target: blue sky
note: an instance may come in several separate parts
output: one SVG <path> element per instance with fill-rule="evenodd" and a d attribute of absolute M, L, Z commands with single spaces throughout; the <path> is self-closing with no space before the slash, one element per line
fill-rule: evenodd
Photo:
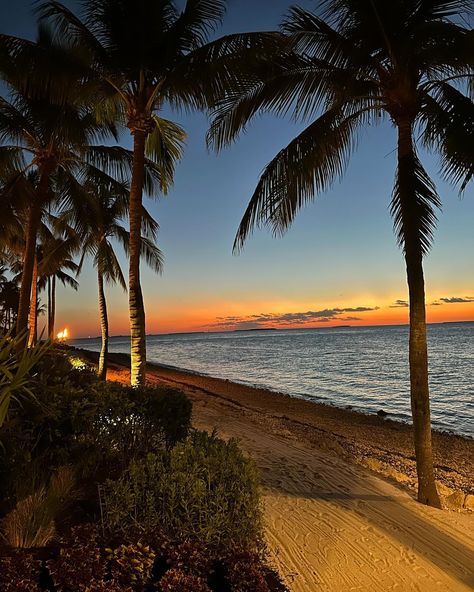
<path fill-rule="evenodd" d="M 265 230 L 257 230 L 240 256 L 232 256 L 232 243 L 238 224 L 264 165 L 303 127 L 268 115 L 258 119 L 235 145 L 218 155 L 209 153 L 205 147 L 206 119 L 202 114 L 171 114 L 188 131 L 188 141 L 184 159 L 177 168 L 175 185 L 169 195 L 147 205 L 161 225 L 159 244 L 165 255 L 165 273 L 158 277 L 143 266 L 143 285 L 150 332 L 211 329 L 218 325 L 221 318 L 236 317 L 247 323 L 252 315 L 297 313 L 359 307 L 378 308 L 376 313 L 361 313 L 355 324 L 378 322 L 406 322 L 406 309 L 390 309 L 391 302 L 407 297 L 404 262 L 396 243 L 389 212 L 390 197 L 395 171 L 395 133 L 389 124 L 367 129 L 362 135 L 358 149 L 343 180 L 301 212 L 291 229 L 282 239 L 275 239 Z M 453 297 L 472 297 L 474 293 L 473 256 L 474 250 L 474 203 L 471 184 L 463 198 L 439 179 L 437 159 L 422 153 L 423 163 L 437 181 L 443 204 L 433 249 L 425 261 L 428 300 Z M 98 334 L 95 274 L 87 266 L 80 279 L 80 290 L 76 293 L 61 289 L 58 295 L 58 327 L 68 325 L 76 336 Z M 275 28 L 291 3 L 284 0 L 230 0 L 228 14 L 221 33 Z M 3 32 L 30 37 L 35 34 L 30 2 L 17 1 L 13 4 L 1 2 L 0 20 Z M 119 288 L 109 288 L 112 333 L 127 333 L 127 296 Z M 472 319 L 474 305 L 446 304 L 427 312 L 432 320 Z M 130 140 L 125 133 L 122 144 L 130 148 Z M 299 3 L 310 8 L 317 2 L 308 1 Z"/>

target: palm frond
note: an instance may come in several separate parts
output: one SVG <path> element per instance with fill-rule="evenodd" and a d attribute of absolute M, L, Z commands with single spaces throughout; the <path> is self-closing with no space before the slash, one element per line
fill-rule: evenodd
<path fill-rule="evenodd" d="M 126 283 L 118 260 L 114 250 L 111 244 L 108 240 L 102 240 L 98 246 L 94 260 L 95 267 L 108 283 L 114 283 L 118 282 L 121 287 L 126 291 Z"/>
<path fill-rule="evenodd" d="M 175 123 L 167 119 L 154 115 L 153 118 L 155 125 L 153 132 L 148 135 L 146 147 L 146 154 L 155 165 L 159 172 L 161 189 L 165 194 L 173 182 L 176 163 L 182 158 L 184 146 L 186 139 L 186 133 L 182 127 Z"/>
<path fill-rule="evenodd" d="M 184 8 L 180 15 L 169 29 L 168 33 L 170 46 L 175 42 L 180 53 L 186 54 L 205 44 L 209 37 L 217 28 L 221 23 L 225 14 L 227 4 L 226 0 L 187 0 Z"/>
<path fill-rule="evenodd" d="M 424 106 L 421 113 L 421 119 L 424 125 L 423 136 L 424 142 L 429 148 L 438 150 L 442 157 L 442 163 L 441 170 L 446 179 L 459 186 L 462 192 L 474 176 L 474 101 L 460 91 L 447 83 L 440 83 L 433 94 L 425 96 Z"/>
<path fill-rule="evenodd" d="M 270 225 L 274 234 L 280 235 L 286 231 L 299 209 L 314 198 L 316 193 L 326 190 L 334 181 L 343 174 L 349 157 L 356 142 L 356 132 L 364 113 L 358 112 L 346 118 L 340 108 L 325 113 L 308 127 L 273 159 L 265 169 L 240 224 L 234 243 L 234 251 L 241 250 L 247 237 L 255 226 Z"/>
<path fill-rule="evenodd" d="M 162 253 L 160 249 L 155 245 L 153 241 L 147 238 L 142 236 L 141 239 L 140 253 L 141 257 L 145 259 L 146 264 L 156 273 L 161 274 L 163 270 L 164 264 L 164 258 Z"/>
<path fill-rule="evenodd" d="M 405 251 L 411 246 L 415 251 L 425 254 L 429 251 L 433 237 L 433 232 L 437 222 L 436 210 L 442 206 L 434 184 L 421 164 L 415 151 L 410 155 L 404 156 L 402 161 L 400 161 L 393 193 L 390 211 L 394 221 L 394 226 L 400 247 Z M 402 175 L 407 175 L 409 184 L 409 190 L 407 190 L 406 183 L 402 182 Z"/>

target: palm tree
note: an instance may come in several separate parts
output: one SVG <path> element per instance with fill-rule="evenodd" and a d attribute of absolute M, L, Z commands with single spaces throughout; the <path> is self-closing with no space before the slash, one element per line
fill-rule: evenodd
<path fill-rule="evenodd" d="M 70 188 L 70 195 L 74 195 L 74 206 L 62 213 L 61 220 L 68 225 L 72 224 L 81 238 L 83 254 L 79 268 L 80 269 L 85 256 L 91 256 L 97 273 L 99 300 L 99 312 L 101 328 L 101 347 L 98 374 L 101 379 L 107 378 L 109 331 L 107 306 L 104 283 L 118 283 L 126 291 L 126 283 L 112 241 L 118 241 L 128 252 L 129 232 L 119 223 L 128 215 L 128 201 L 129 187 L 115 182 L 97 185 L 87 184 Z M 142 226 L 144 234 L 141 238 L 141 255 L 158 274 L 162 272 L 162 255 L 155 243 L 158 226 L 145 209 L 142 210 Z"/>
<path fill-rule="evenodd" d="M 130 229 L 129 254 L 129 302 L 131 341 L 131 381 L 134 386 L 145 383 L 146 355 L 145 313 L 140 282 L 140 241 L 143 191 L 146 187 L 143 173 L 146 154 L 159 167 L 162 191 L 166 192 L 173 180 L 175 164 L 181 157 L 185 133 L 179 125 L 161 116 L 163 106 L 191 108 L 204 107 L 209 103 L 213 82 L 218 76 L 209 61 L 209 53 L 199 51 L 224 16 L 226 0 L 188 0 L 180 13 L 174 0 L 100 0 L 84 0 L 82 20 L 57 1 L 48 1 L 41 4 L 40 15 L 55 24 L 59 36 L 74 40 L 90 52 L 92 67 L 104 83 L 104 95 L 98 111 L 106 121 L 112 117 L 127 126 L 133 138 L 133 163 L 129 207 Z"/>
<path fill-rule="evenodd" d="M 37 247 L 38 275 L 38 291 L 47 289 L 47 321 L 48 339 L 53 340 L 55 336 L 56 290 L 57 281 L 61 282 L 63 286 L 67 286 L 75 290 L 78 290 L 78 282 L 70 273 L 77 274 L 79 267 L 73 260 L 73 256 L 79 252 L 81 244 L 80 239 L 70 227 L 61 224 L 61 232 L 57 233 L 58 220 L 55 216 L 49 215 L 53 230 L 44 225 L 41 234 L 41 239 Z M 36 331 L 35 323 L 38 315 L 36 310 L 30 314 L 30 342 L 35 341 Z M 34 306 L 33 296 L 31 302 Z"/>
<path fill-rule="evenodd" d="M 103 169 L 108 167 L 124 175 L 124 163 L 130 165 L 130 156 L 116 149 L 93 145 L 96 140 L 114 135 L 114 129 L 109 125 L 98 124 L 87 101 L 93 100 L 83 89 L 87 86 L 79 83 L 77 72 L 64 66 L 64 49 L 59 50 L 43 25 L 37 44 L 3 35 L 0 36 L 0 71 L 7 88 L 7 98 L 0 96 L 0 160 L 6 167 L 10 177 L 4 185 L 2 195 L 4 199 L 14 191 L 19 192 L 19 183 L 26 185 L 30 173 L 34 173 L 34 189 L 28 196 L 26 209 L 27 217 L 20 298 L 17 322 L 17 332 L 23 334 L 27 328 L 33 274 L 37 233 L 43 209 L 55 198 L 54 185 L 58 176 L 65 177 L 93 173 L 100 176 Z M 56 75 L 55 65 L 60 60 L 63 67 L 63 76 L 47 76 L 50 67 Z"/>
<path fill-rule="evenodd" d="M 426 504 L 441 507 L 435 483 L 432 456 L 423 259 L 430 246 L 440 200 L 435 187 L 419 160 L 416 139 L 420 133 L 426 142 L 447 151 L 450 144 L 452 114 L 460 110 L 472 112 L 472 103 L 455 84 L 472 71 L 472 34 L 455 19 L 469 6 L 464 0 L 432 0 L 427 2 L 372 0 L 324 0 L 320 16 L 294 6 L 281 27 L 287 43 L 281 43 L 281 50 L 264 56 L 241 53 L 241 62 L 247 65 L 247 73 L 236 78 L 217 107 L 209 135 L 210 144 L 219 149 L 231 142 L 257 112 L 270 111 L 281 115 L 291 112 L 296 119 L 310 122 L 307 128 L 272 160 L 265 169 L 240 224 L 234 247 L 238 251 L 255 225 L 269 225 L 275 234 L 281 234 L 290 226 L 298 210 L 342 175 L 362 127 L 387 118 L 396 130 L 398 167 L 391 208 L 399 243 L 404 252 L 410 303 L 410 326 L 409 355 L 411 398 L 418 479 L 418 500 Z M 450 162 L 455 172 L 460 170 L 453 158 Z"/>

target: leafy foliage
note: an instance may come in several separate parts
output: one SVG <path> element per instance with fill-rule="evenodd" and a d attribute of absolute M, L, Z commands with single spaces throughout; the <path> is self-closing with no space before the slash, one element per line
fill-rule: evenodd
<path fill-rule="evenodd" d="M 102 488 L 102 502 L 105 525 L 108 530 L 114 532 L 125 532 L 131 528 L 138 528 L 145 532 L 157 530 L 174 539 L 197 541 L 216 548 L 239 544 L 258 547 L 262 540 L 262 519 L 256 470 L 253 462 L 244 456 L 234 440 L 225 442 L 212 435 L 196 432 L 186 441 L 176 445 L 169 453 L 148 454 L 144 459 L 134 461 L 118 480 L 106 482 Z"/>
<path fill-rule="evenodd" d="M 110 552 L 109 559 L 111 563 L 111 572 L 112 578 L 122 586 L 133 586 L 135 590 L 142 589 L 148 583 L 152 576 L 152 571 L 155 563 L 156 555 L 154 551 L 149 545 L 145 545 L 140 542 L 136 544 L 122 545 L 116 549 Z"/>
<path fill-rule="evenodd" d="M 83 525 L 74 528 L 66 545 L 61 548 L 59 556 L 55 559 L 48 561 L 48 566 L 55 588 L 60 592 L 68 592 L 72 589 L 78 592 L 87 592 L 91 589 L 99 589 L 104 586 L 107 573 L 107 563 L 105 555 L 100 547 L 98 529 L 92 525 Z"/>
<path fill-rule="evenodd" d="M 0 337 L 0 428 L 6 419 L 11 400 L 19 404 L 21 399 L 27 396 L 31 399 L 34 398 L 32 390 L 32 377 L 31 372 L 34 367 L 41 359 L 49 349 L 50 345 L 46 343 L 38 345 L 32 348 L 23 348 L 18 354 L 19 343 L 23 343 L 24 337 L 20 336 L 13 338 L 8 334 Z"/>
<path fill-rule="evenodd" d="M 163 592 L 211 592 L 205 581 L 201 578 L 173 568 L 168 571 L 160 581 L 160 587 Z"/>
<path fill-rule="evenodd" d="M 72 367 L 68 357 L 55 351 L 45 357 L 37 367 L 35 383 L 31 387 L 35 395 L 35 400 L 25 400 L 21 406 L 15 406 L 1 431 L 0 467 L 3 477 L 0 487 L 1 493 L 11 506 L 46 483 L 56 468 L 65 465 L 74 466 L 79 481 L 89 482 L 89 487 L 109 476 L 117 475 L 133 459 L 174 444 L 187 436 L 190 426 L 192 404 L 182 392 L 171 389 L 151 388 L 137 389 L 99 381 L 91 370 Z"/>

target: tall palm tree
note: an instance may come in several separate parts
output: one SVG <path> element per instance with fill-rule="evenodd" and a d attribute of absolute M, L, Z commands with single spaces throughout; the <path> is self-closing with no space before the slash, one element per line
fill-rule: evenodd
<path fill-rule="evenodd" d="M 272 160 L 265 169 L 240 224 L 234 247 L 239 250 L 255 225 L 269 225 L 275 234 L 282 234 L 290 225 L 299 209 L 332 184 L 344 171 L 349 157 L 356 145 L 359 131 L 365 126 L 387 118 L 396 130 L 398 167 L 391 208 L 399 243 L 404 252 L 410 303 L 410 326 L 409 355 L 411 398 L 418 479 L 418 500 L 426 504 L 441 507 L 435 483 L 432 456 L 423 258 L 430 246 L 440 200 L 434 184 L 422 166 L 417 153 L 417 136 L 423 134 L 426 141 L 446 152 L 452 138 L 452 114 L 459 110 L 472 112 L 472 104 L 455 83 L 472 72 L 472 33 L 461 25 L 457 17 L 473 4 L 460 0 L 435 0 L 415 2 L 411 0 L 324 0 L 319 15 L 294 6 L 281 27 L 287 42 L 281 43 L 281 51 L 263 56 L 243 52 L 240 57 L 248 70 L 234 81 L 215 110 L 215 117 L 209 133 L 209 142 L 219 149 L 232 141 L 258 112 L 269 111 L 282 115 L 291 112 L 296 119 L 310 122 L 307 128 Z M 455 172 L 461 170 L 453 158 L 450 162 Z"/>
<path fill-rule="evenodd" d="M 69 189 L 74 205 L 69 209 L 63 212 L 61 218 L 67 225 L 72 224 L 81 238 L 83 254 L 80 265 L 81 268 L 85 256 L 91 256 L 97 273 L 99 311 L 101 330 L 101 349 L 99 359 L 98 375 L 102 380 L 107 378 L 109 330 L 107 307 L 104 283 L 118 283 L 126 291 L 126 283 L 112 241 L 118 241 L 128 253 L 129 233 L 120 222 L 128 215 L 128 199 L 129 187 L 115 182 L 110 183 L 77 185 Z M 142 220 L 141 255 L 158 274 L 162 272 L 162 255 L 155 243 L 158 226 L 143 207 Z"/>
<path fill-rule="evenodd" d="M 34 43 L 0 34 L 0 73 L 6 85 L 7 97 L 0 97 L 0 161 L 6 165 L 11 177 L 5 184 L 2 194 L 4 198 L 11 192 L 18 189 L 18 184 L 24 182 L 30 172 L 35 174 L 35 187 L 28 200 L 27 207 L 26 239 L 23 257 L 23 265 L 17 325 L 17 333 L 24 333 L 27 328 L 34 263 L 37 233 L 41 218 L 41 212 L 54 197 L 53 185 L 57 176 L 83 175 L 91 169 L 97 174 L 107 167 L 124 174 L 124 159 L 128 167 L 130 160 L 129 155 L 115 149 L 94 145 L 96 141 L 113 136 L 115 130 L 109 125 L 98 124 L 90 109 L 91 97 L 85 92 L 74 70 L 63 67 L 63 75 L 51 76 L 49 69 L 56 73 L 54 64 L 59 61 L 64 66 L 64 49 L 57 47 L 44 26 L 40 30 L 38 42 Z"/>
<path fill-rule="evenodd" d="M 104 83 L 104 95 L 98 111 L 106 120 L 112 117 L 121 122 L 128 128 L 133 138 L 133 165 L 129 205 L 130 229 L 129 254 L 129 300 L 131 343 L 131 381 L 134 386 L 145 382 L 146 354 L 145 313 L 140 281 L 140 244 L 142 205 L 145 154 L 158 165 L 161 175 L 161 190 L 165 193 L 173 180 L 175 164 L 181 157 L 185 133 L 180 126 L 162 116 L 163 106 L 193 108 L 206 106 L 210 100 L 213 79 L 219 77 L 209 62 L 209 54 L 200 50 L 223 17 L 227 0 L 187 0 L 183 9 L 179 11 L 174 0 L 84 0 L 81 19 L 58 2 L 48 1 L 41 4 L 40 15 L 55 24 L 59 36 L 75 39 L 77 43 L 89 51 L 93 68 Z"/>

